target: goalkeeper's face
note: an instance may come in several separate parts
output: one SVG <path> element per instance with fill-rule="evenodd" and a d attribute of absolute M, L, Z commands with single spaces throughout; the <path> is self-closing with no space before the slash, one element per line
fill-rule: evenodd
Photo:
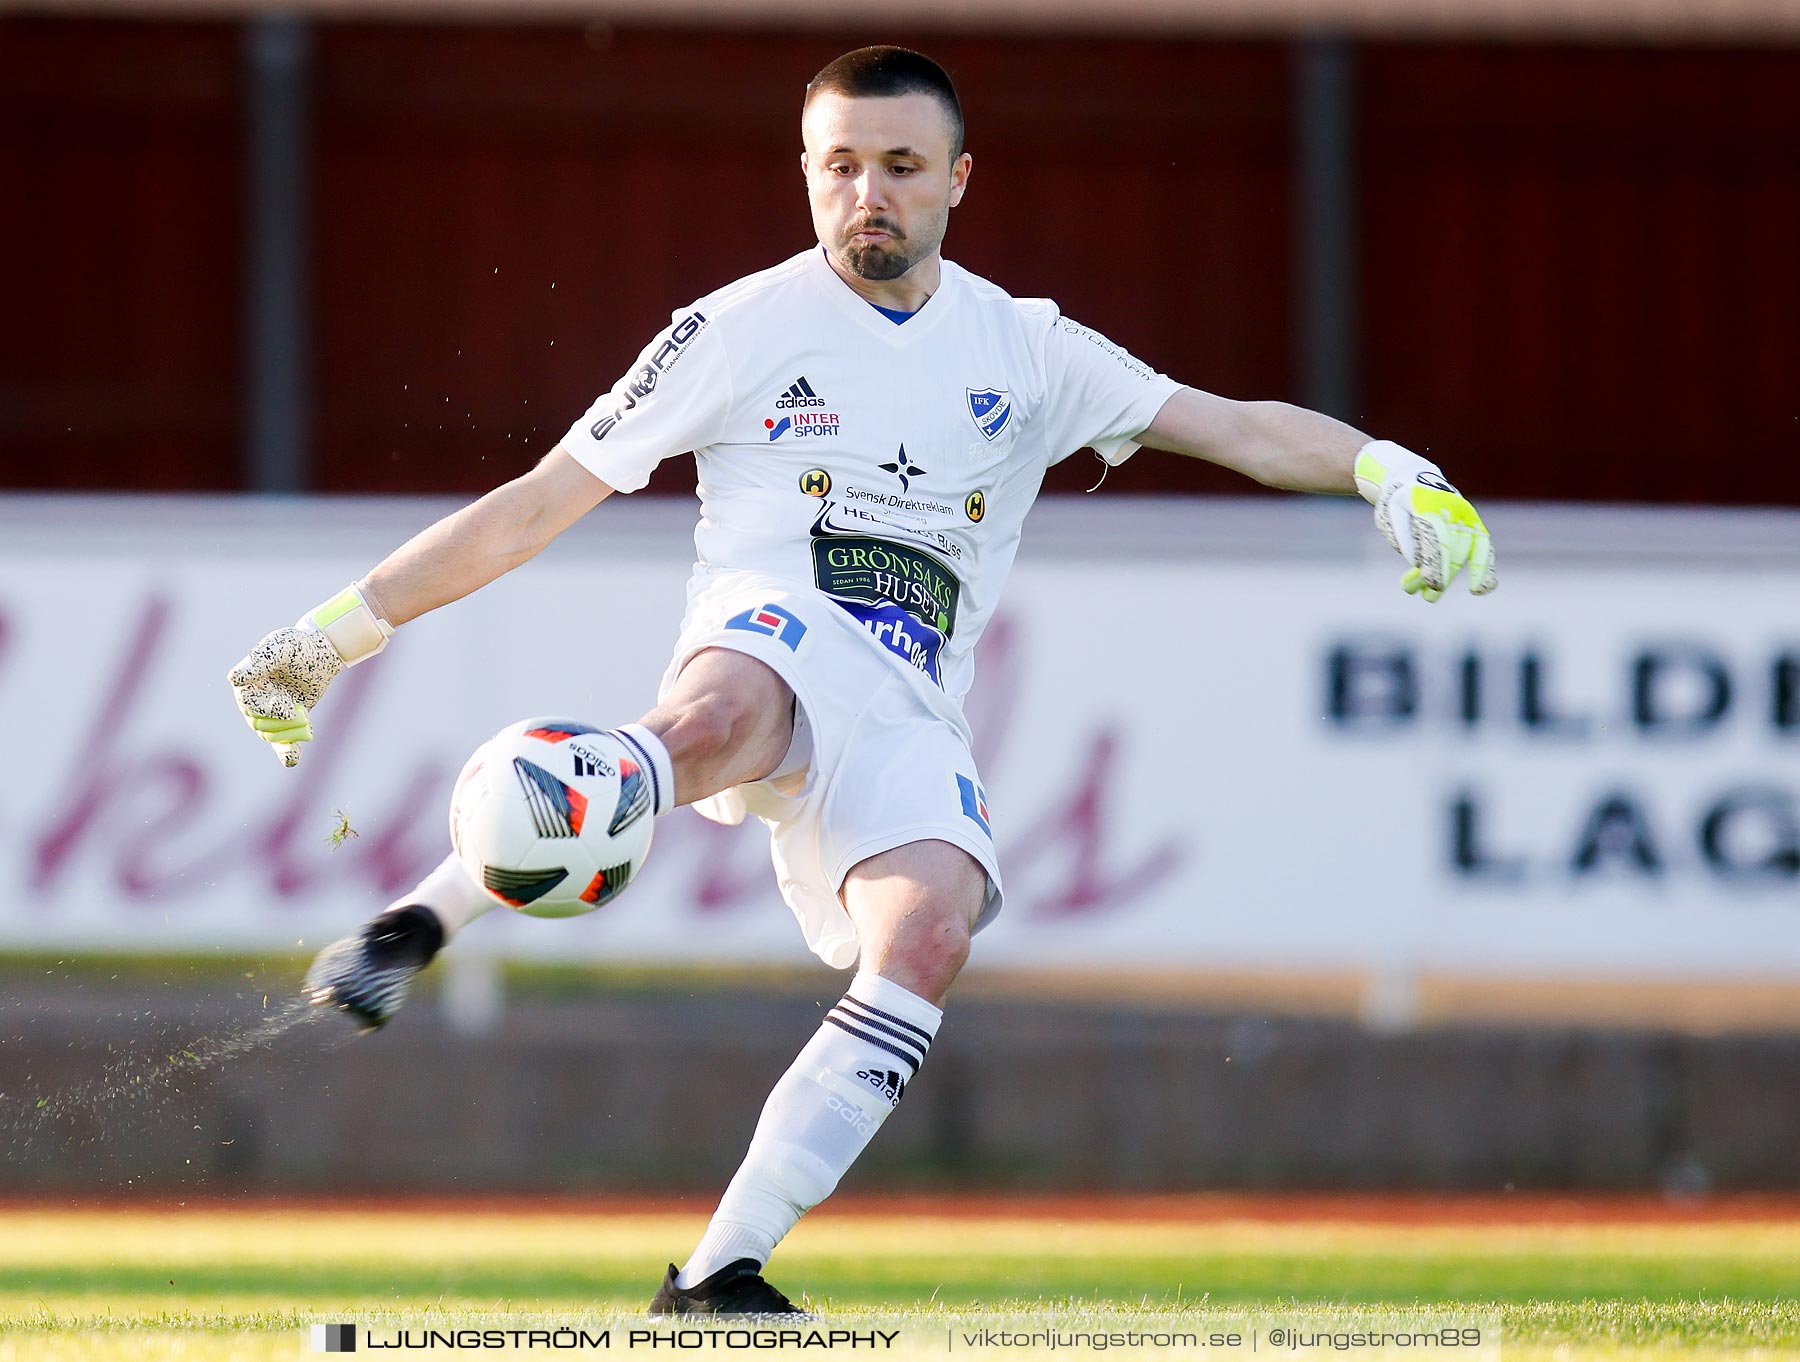
<path fill-rule="evenodd" d="M 843 271 L 871 281 L 895 280 L 938 252 L 945 234 L 949 210 L 963 198 L 971 163 L 968 153 L 954 154 L 952 122 L 942 105 L 928 93 L 862 99 L 829 92 L 814 98 L 803 115 L 803 167 L 817 237 Z"/>

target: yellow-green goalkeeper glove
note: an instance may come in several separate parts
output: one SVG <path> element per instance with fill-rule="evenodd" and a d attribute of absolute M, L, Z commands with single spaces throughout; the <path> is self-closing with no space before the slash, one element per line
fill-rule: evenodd
<path fill-rule="evenodd" d="M 340 670 L 381 652 L 394 629 L 371 608 L 358 582 L 304 616 L 296 625 L 268 633 L 227 675 L 239 707 L 250 727 L 273 747 L 285 767 L 298 765 L 300 744 L 313 738 L 309 714 Z"/>
<path fill-rule="evenodd" d="M 1434 603 L 1462 571 L 1467 570 L 1471 595 L 1486 595 L 1498 586 L 1491 538 L 1474 506 L 1445 478 L 1440 468 L 1392 441 L 1372 441 L 1359 451 L 1353 468 L 1358 492 L 1374 506 L 1376 527 L 1409 565 L 1401 580 L 1402 589 Z"/>

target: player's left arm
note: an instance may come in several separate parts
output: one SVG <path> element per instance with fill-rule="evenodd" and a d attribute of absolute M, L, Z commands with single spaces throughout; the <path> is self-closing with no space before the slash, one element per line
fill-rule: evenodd
<path fill-rule="evenodd" d="M 1189 387 L 1181 387 L 1166 400 L 1150 427 L 1136 438 L 1141 445 L 1205 460 L 1236 471 L 1268 486 L 1289 490 L 1347 494 L 1357 490 L 1353 470 L 1358 450 L 1370 443 L 1370 437 L 1335 418 L 1285 403 L 1270 401 L 1235 401 Z"/>
<path fill-rule="evenodd" d="M 1359 493 L 1375 507 L 1376 526 L 1410 565 L 1402 580 L 1403 589 L 1434 602 L 1466 568 L 1471 592 L 1481 596 L 1497 586 L 1492 543 L 1479 514 L 1436 465 L 1391 441 L 1375 440 L 1350 425 L 1320 413 L 1277 401 L 1236 401 L 1183 386 L 1171 395 L 1136 442 L 1148 447 L 1207 460 L 1275 488 L 1325 493 Z"/>

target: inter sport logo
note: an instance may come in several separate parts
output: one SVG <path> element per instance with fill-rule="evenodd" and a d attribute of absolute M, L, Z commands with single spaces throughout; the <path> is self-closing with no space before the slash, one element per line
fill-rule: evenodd
<path fill-rule="evenodd" d="M 841 433 L 841 419 L 839 414 L 831 412 L 803 411 L 776 418 L 766 418 L 763 424 L 771 443 L 779 440 L 790 433 L 797 439 L 821 437 L 835 437 Z"/>

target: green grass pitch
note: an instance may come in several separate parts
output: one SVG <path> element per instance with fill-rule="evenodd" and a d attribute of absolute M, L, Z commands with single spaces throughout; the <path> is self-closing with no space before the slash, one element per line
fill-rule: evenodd
<path fill-rule="evenodd" d="M 1412 1224 L 1321 1221 L 935 1218 L 832 1214 L 828 1209 L 803 1223 L 770 1263 L 769 1278 L 840 1325 L 886 1320 L 901 1333 L 887 1356 L 1051 1357 L 1050 1347 L 956 1347 L 956 1329 L 1022 1319 L 1061 1330 L 1268 1327 L 1286 1320 L 1340 1328 L 1430 1323 L 1447 1314 L 1478 1317 L 1500 1335 L 1488 1362 L 1584 1362 L 1588 1359 L 1800 1359 L 1800 1222 Z M 623 1215 L 589 1212 L 204 1206 L 153 1211 L 14 1209 L 0 1212 L 0 1359 L 245 1359 L 311 1357 L 308 1325 L 344 1321 L 375 1328 L 612 1327 L 614 1352 L 646 1359 L 655 1353 L 622 1346 L 666 1262 L 692 1247 L 703 1214 Z M 1301 1354 L 1269 1350 L 1120 1349 L 1127 1356 L 1229 1357 L 1238 1362 Z"/>

